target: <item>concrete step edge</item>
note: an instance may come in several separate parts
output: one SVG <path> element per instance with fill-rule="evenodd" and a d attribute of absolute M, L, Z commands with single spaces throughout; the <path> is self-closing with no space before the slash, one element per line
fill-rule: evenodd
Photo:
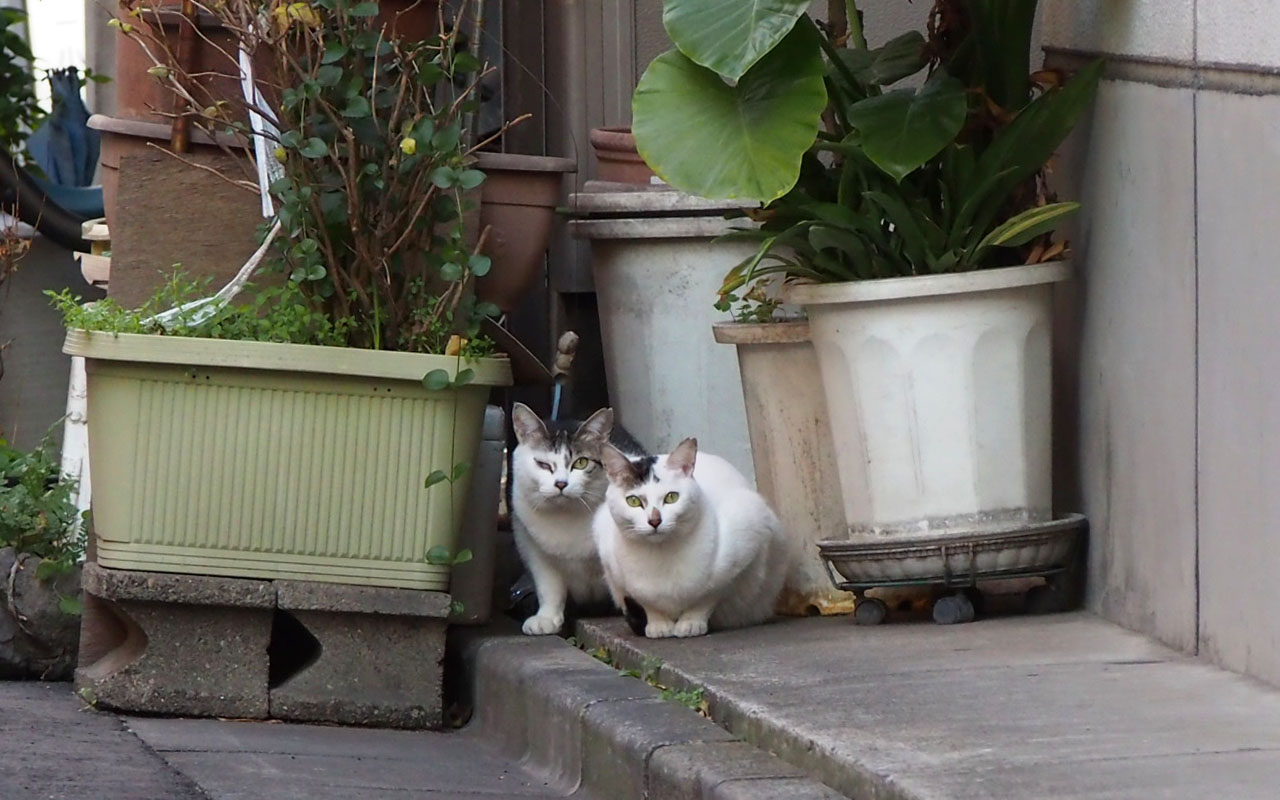
<path fill-rule="evenodd" d="M 813 741 L 763 716 L 759 712 L 702 686 L 697 676 L 663 663 L 657 670 L 657 681 L 678 690 L 704 689 L 710 718 L 741 741 L 771 755 L 824 787 L 831 787 L 849 797 L 882 800 L 928 800 L 920 795 L 898 784 L 892 775 L 885 775 L 870 769 L 853 768 L 845 761 L 832 757 Z M 624 669 L 641 669 L 647 655 L 635 644 L 588 619 L 577 624 L 576 639 L 588 649 L 603 648 L 608 651 L 613 663 Z"/>
<path fill-rule="evenodd" d="M 785 797 L 791 800 L 836 800 L 844 796 L 770 754 L 746 742 L 679 703 L 661 698 L 661 692 L 641 680 L 629 677 L 557 637 L 532 637 L 481 630 L 461 632 L 454 641 L 468 679 L 473 708 L 472 724 L 504 750 L 543 773 L 550 790 L 568 793 L 579 789 L 592 796 L 614 800 L 760 800 Z"/>

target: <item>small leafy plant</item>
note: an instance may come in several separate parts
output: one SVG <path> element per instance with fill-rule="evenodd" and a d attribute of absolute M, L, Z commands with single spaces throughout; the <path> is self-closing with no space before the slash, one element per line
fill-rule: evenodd
<path fill-rule="evenodd" d="M 85 553 L 87 520 L 82 520 L 72 499 L 78 484 L 61 475 L 58 448 L 52 436 L 47 436 L 39 446 L 30 452 L 22 452 L 0 439 L 0 547 L 13 547 L 16 552 L 35 556 L 43 560 L 37 572 L 38 579 L 47 580 L 70 571 Z M 66 613 L 78 613 L 78 602 L 73 598 L 62 598 L 62 607 Z"/>
<path fill-rule="evenodd" d="M 775 321 L 781 302 L 767 291 L 764 281 L 756 281 L 748 287 L 746 292 L 740 296 L 731 290 L 721 294 L 715 305 L 717 310 L 728 312 L 734 321 L 740 323 L 766 323 Z"/>
<path fill-rule="evenodd" d="M 346 344 L 354 347 L 440 353 L 454 334 L 475 343 L 483 320 L 498 313 L 497 307 L 477 301 L 468 287 L 493 266 L 483 251 L 488 234 L 465 225 L 473 192 L 486 178 L 473 164 L 475 151 L 488 142 L 472 142 L 471 123 L 479 108 L 479 81 L 490 70 L 461 43 L 461 28 L 476 0 L 464 0 L 454 21 L 440 13 L 439 32 L 421 41 L 398 37 L 375 0 L 223 0 L 195 3 L 203 12 L 211 14 L 252 54 L 258 96 L 251 101 L 238 96 L 209 102 L 196 89 L 202 77 L 183 73 L 174 52 L 176 41 L 159 33 L 160 0 L 138 0 L 130 13 L 112 21 L 115 28 L 141 45 L 155 63 L 150 73 L 187 105 L 181 115 L 209 134 L 226 134 L 249 147 L 252 117 L 263 118 L 274 178 L 269 187 L 283 232 L 276 258 L 290 281 L 344 329 Z M 228 52 L 224 75 L 240 77 L 239 52 Z M 227 179 L 256 190 L 256 183 L 228 174 Z"/>
<path fill-rule="evenodd" d="M 350 319 L 333 320 L 317 301 L 291 281 L 280 286 L 250 287 L 243 295 L 245 302 L 226 305 L 207 318 L 197 317 L 194 309 L 163 324 L 155 320 L 155 315 L 207 296 L 211 293 L 208 280 L 198 281 L 190 279 L 176 266 L 161 288 L 139 308 L 127 309 L 112 297 L 86 304 L 68 289 L 61 292 L 45 291 L 54 308 L 61 312 L 67 328 L 111 333 L 148 334 L 282 343 L 345 346 L 353 323 Z"/>
<path fill-rule="evenodd" d="M 571 636 L 568 643 L 587 652 L 591 656 L 605 664 L 618 670 L 623 676 L 638 679 L 659 690 L 661 699 L 681 704 L 705 717 L 710 717 L 709 703 L 705 696 L 705 687 L 696 687 L 681 689 L 670 687 L 660 682 L 659 677 L 664 661 L 658 656 L 644 656 L 638 668 L 623 668 L 618 660 L 609 649 L 601 646 L 590 649 Z"/>

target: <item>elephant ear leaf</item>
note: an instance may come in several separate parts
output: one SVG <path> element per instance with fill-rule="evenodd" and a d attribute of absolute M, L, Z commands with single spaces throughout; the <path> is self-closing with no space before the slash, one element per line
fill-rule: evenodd
<path fill-rule="evenodd" d="M 898 182 L 934 157 L 956 138 L 964 124 L 967 113 L 967 100 L 964 85 L 957 80 L 940 71 L 918 91 L 898 90 L 857 102 L 847 112 L 848 123 L 857 129 L 862 151 L 883 171 Z"/>
<path fill-rule="evenodd" d="M 733 85 L 675 50 L 667 52 L 653 61 L 643 75 L 634 93 L 632 128 L 640 155 L 663 180 L 682 191 L 709 198 L 770 202 L 791 190 L 799 179 L 803 157 L 815 141 L 827 100 L 824 78 L 825 66 L 812 31 L 799 27 Z"/>
<path fill-rule="evenodd" d="M 665 0 L 663 22 L 669 36 L 677 49 L 693 62 L 736 82 L 786 37 L 809 6 L 809 0 Z"/>
<path fill-rule="evenodd" d="M 879 48 L 870 50 L 843 48 L 836 52 L 850 72 L 864 88 L 887 86 L 915 74 L 925 67 L 928 62 L 925 55 L 927 43 L 922 34 L 917 31 L 912 31 L 894 38 Z"/>

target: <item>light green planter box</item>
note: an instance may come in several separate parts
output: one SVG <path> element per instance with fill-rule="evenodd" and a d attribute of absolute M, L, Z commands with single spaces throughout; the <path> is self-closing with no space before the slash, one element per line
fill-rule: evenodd
<path fill-rule="evenodd" d="M 63 352 L 86 358 L 90 462 L 97 561 L 102 567 L 182 573 L 330 582 L 447 591 L 449 568 L 425 563 L 425 554 L 437 544 L 454 550 L 470 478 L 423 487 L 432 470 L 450 472 L 454 463 L 474 461 L 490 387 L 512 383 L 509 360 L 496 358 L 460 363 L 455 357 L 310 346 L 74 331 L 68 332 Z M 421 386 L 423 375 L 437 368 L 454 374 L 461 367 L 475 370 L 475 382 L 463 388 L 432 392 Z"/>

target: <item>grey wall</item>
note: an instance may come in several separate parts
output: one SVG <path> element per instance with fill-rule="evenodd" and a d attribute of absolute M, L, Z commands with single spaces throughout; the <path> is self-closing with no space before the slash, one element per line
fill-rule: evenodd
<path fill-rule="evenodd" d="M 1060 403 L 1063 501 L 1081 504 L 1092 522 L 1089 605 L 1122 624 L 1273 683 L 1280 683 L 1280 622 L 1269 596 L 1280 568 L 1280 334 L 1280 280 L 1272 241 L 1280 198 L 1280 5 L 1252 0 L 1046 0 L 1045 43 L 1051 60 L 1071 65 L 1094 53 L 1108 54 L 1108 70 L 1093 117 L 1075 139 L 1064 172 L 1086 206 L 1074 242 L 1081 280 L 1062 304 L 1063 362 Z"/>
<path fill-rule="evenodd" d="M 634 0 L 635 39 L 636 49 L 636 76 L 641 74 L 653 58 L 671 48 L 671 43 L 662 24 L 662 0 Z"/>

